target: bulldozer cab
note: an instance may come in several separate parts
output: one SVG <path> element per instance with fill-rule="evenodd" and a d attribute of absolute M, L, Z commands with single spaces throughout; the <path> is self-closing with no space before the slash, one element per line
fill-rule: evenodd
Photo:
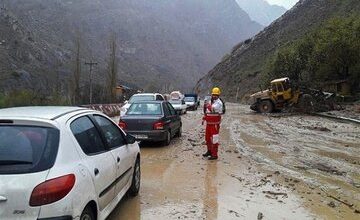
<path fill-rule="evenodd" d="M 279 79 L 276 79 L 271 82 L 271 92 L 273 100 L 275 100 L 278 102 L 283 102 L 290 100 L 292 97 L 292 90 L 289 78 L 283 78 Z"/>

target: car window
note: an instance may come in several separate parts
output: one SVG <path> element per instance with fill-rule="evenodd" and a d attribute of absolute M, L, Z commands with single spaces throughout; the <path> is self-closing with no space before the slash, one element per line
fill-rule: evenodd
<path fill-rule="evenodd" d="M 171 113 L 167 104 L 165 103 L 163 103 L 163 107 L 165 116 L 167 116 L 171 115 Z"/>
<path fill-rule="evenodd" d="M 193 97 L 185 97 L 185 99 L 184 100 L 188 102 L 195 102 L 195 98 Z"/>
<path fill-rule="evenodd" d="M 0 174 L 9 174 L 30 173 L 43 171 L 52 167 L 55 161 L 59 144 L 59 130 L 53 128 L 49 128 L 32 126 L 0 126 Z"/>
<path fill-rule="evenodd" d="M 170 100 L 169 102 L 172 104 L 177 105 L 175 104 L 180 104 L 183 102 L 180 100 Z"/>
<path fill-rule="evenodd" d="M 167 103 L 168 107 L 170 111 L 171 115 L 176 115 L 176 112 L 172 105 L 169 103 Z"/>
<path fill-rule="evenodd" d="M 131 97 L 129 101 L 129 103 L 132 103 L 140 101 L 154 101 L 155 99 L 154 95 L 135 95 Z"/>
<path fill-rule="evenodd" d="M 110 121 L 102 116 L 96 115 L 94 117 L 97 123 L 99 124 L 100 128 L 104 135 L 107 143 L 110 148 L 113 149 L 127 144 L 124 137 L 122 133 L 119 128 Z"/>
<path fill-rule="evenodd" d="M 85 154 L 89 155 L 96 154 L 106 151 L 104 144 L 98 131 L 92 121 L 86 116 L 79 118 L 72 122 L 70 126 L 71 130 L 80 146 Z"/>
<path fill-rule="evenodd" d="M 129 109 L 126 114 L 129 115 L 162 115 L 161 104 L 159 103 L 133 103 L 129 108 Z"/>
<path fill-rule="evenodd" d="M 165 99 L 160 95 L 156 95 L 156 100 L 163 101 Z"/>
<path fill-rule="evenodd" d="M 278 85 L 278 90 L 279 92 L 283 92 L 284 90 L 282 84 L 278 84 L 277 87 Z"/>

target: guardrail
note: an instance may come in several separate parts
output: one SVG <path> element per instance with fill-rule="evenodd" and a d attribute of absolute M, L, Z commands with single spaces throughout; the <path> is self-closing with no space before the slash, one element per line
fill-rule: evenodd
<path fill-rule="evenodd" d="M 102 112 L 110 117 L 112 117 L 120 115 L 120 110 L 123 105 L 123 103 L 118 103 L 120 104 L 100 104 L 84 105 L 80 106 L 83 107 L 95 110 Z"/>

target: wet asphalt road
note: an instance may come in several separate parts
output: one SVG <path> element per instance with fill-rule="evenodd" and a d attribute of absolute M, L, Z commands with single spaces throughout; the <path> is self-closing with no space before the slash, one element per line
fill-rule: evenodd
<path fill-rule="evenodd" d="M 221 134 L 220 159 L 216 161 L 208 161 L 200 156 L 205 151 L 204 140 L 204 128 L 201 124 L 201 111 L 190 112 L 182 117 L 183 123 L 183 137 L 174 139 L 169 147 L 148 143 L 142 144 L 141 151 L 142 155 L 142 179 L 140 195 L 135 198 L 125 198 L 108 218 L 109 220 L 138 219 L 279 219 L 360 219 L 360 214 L 356 213 L 360 208 L 360 129 L 358 125 L 339 122 L 312 116 L 283 114 L 261 115 L 251 112 L 246 106 L 229 103 L 222 123 Z"/>

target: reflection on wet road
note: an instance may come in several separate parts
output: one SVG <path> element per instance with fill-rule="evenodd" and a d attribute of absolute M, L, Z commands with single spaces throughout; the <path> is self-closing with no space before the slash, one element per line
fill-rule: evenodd
<path fill-rule="evenodd" d="M 190 112 L 183 116 L 183 137 L 174 139 L 169 147 L 163 147 L 156 144 L 146 143 L 142 145 L 142 179 L 140 195 L 135 198 L 125 198 L 108 218 L 109 220 L 164 219 L 257 219 L 262 216 L 266 219 L 358 219 L 359 215 L 355 213 L 359 207 L 360 195 L 358 186 L 359 180 L 359 139 L 360 130 L 356 126 L 308 116 L 297 116 L 277 117 L 252 114 L 246 106 L 227 104 L 228 111 L 223 120 L 221 134 L 220 159 L 216 161 L 207 161 L 200 156 L 206 150 L 203 144 L 204 129 L 201 125 L 201 112 Z M 349 207 L 338 201 L 347 201 L 354 206 Z M 331 199 L 331 195 L 340 196 L 338 200 Z M 323 127 L 331 128 L 332 132 L 326 131 Z"/>

